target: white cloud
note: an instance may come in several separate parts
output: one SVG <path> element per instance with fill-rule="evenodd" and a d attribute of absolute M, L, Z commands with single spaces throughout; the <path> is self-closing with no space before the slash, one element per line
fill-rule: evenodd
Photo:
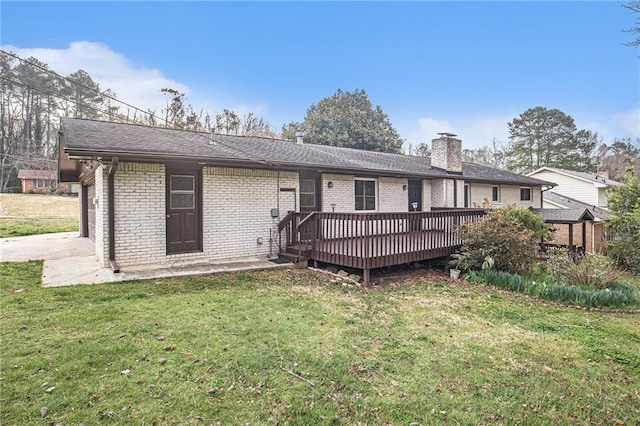
<path fill-rule="evenodd" d="M 445 132 L 452 133 L 456 133 L 453 127 L 447 120 L 440 120 L 430 117 L 424 118 L 418 118 L 417 120 L 421 130 L 423 138 L 429 141 L 433 139 L 438 137 L 437 134 Z"/>
<path fill-rule="evenodd" d="M 23 58 L 34 57 L 49 65 L 50 69 L 65 77 L 81 69 L 89 73 L 93 80 L 99 84 L 102 90 L 110 89 L 115 92 L 117 98 L 141 109 L 151 109 L 159 112 L 166 104 L 168 98 L 159 91 L 163 88 L 172 88 L 189 95 L 190 91 L 188 86 L 179 82 L 164 77 L 160 70 L 133 66 L 126 57 L 112 50 L 106 44 L 84 41 L 72 42 L 67 49 L 33 48 L 20 48 L 9 45 L 3 45 L 0 49 L 12 52 Z"/>

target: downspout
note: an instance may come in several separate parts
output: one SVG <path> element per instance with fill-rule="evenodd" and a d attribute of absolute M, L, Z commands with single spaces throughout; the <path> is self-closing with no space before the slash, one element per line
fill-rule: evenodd
<path fill-rule="evenodd" d="M 108 204 L 109 208 L 108 212 L 109 244 L 109 263 L 114 273 L 119 273 L 120 269 L 115 260 L 115 214 L 115 198 L 114 179 L 118 166 L 118 156 L 112 157 L 111 168 L 108 177 Z"/>
<path fill-rule="evenodd" d="M 543 207 L 544 203 L 544 192 L 548 191 L 554 188 L 552 187 L 554 186 L 548 186 L 547 188 L 543 189 L 541 189 L 541 193 L 540 208 L 545 208 Z"/>

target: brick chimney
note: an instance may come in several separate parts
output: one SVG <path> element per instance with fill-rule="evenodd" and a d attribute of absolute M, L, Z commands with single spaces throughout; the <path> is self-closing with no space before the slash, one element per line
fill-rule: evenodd
<path fill-rule="evenodd" d="M 460 174 L 462 171 L 462 140 L 454 138 L 457 135 L 450 133 L 438 133 L 440 137 L 432 140 L 431 161 L 431 166 L 435 168 L 441 169 L 453 174 Z"/>

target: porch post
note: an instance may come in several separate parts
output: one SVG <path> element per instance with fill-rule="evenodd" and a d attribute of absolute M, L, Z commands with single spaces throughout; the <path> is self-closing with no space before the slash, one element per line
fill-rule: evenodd
<path fill-rule="evenodd" d="M 568 234 L 569 242 L 568 240 L 569 250 L 572 251 L 573 251 L 573 225 L 571 222 L 569 225 L 569 236 Z"/>

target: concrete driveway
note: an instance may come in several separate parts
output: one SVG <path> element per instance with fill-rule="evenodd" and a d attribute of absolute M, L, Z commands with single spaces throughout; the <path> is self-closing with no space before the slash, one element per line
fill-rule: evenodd
<path fill-rule="evenodd" d="M 26 262 L 32 260 L 43 260 L 42 286 L 49 287 L 90 283 L 99 283 L 121 281 L 124 277 L 116 275 L 109 269 L 101 267 L 95 254 L 93 242 L 87 238 L 79 237 L 76 231 L 65 233 L 45 234 L 19 237 L 3 238 L 0 242 L 0 262 Z"/>
<path fill-rule="evenodd" d="M 47 287 L 70 286 L 68 285 L 102 283 L 132 280 L 193 275 L 203 275 L 220 272 L 247 271 L 290 267 L 290 264 L 278 264 L 262 258 L 241 258 L 218 261 L 197 265 L 186 265 L 179 267 L 173 267 L 165 265 L 146 265 L 139 269 L 131 268 L 116 274 L 109 268 L 102 268 L 95 254 L 94 243 L 87 238 L 79 237 L 76 232 L 47 234 L 19 237 L 3 238 L 0 241 L 0 262 L 25 262 L 31 260 L 43 260 L 42 286 Z"/>

